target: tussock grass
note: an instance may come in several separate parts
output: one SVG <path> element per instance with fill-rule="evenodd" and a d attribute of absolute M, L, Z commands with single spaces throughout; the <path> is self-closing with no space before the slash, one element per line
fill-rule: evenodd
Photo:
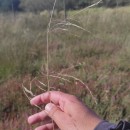
<path fill-rule="evenodd" d="M 97 106 L 93 101 L 92 97 L 90 95 L 79 82 L 76 82 L 70 78 L 71 83 L 66 83 L 59 79 L 55 81 L 55 77 L 51 77 L 50 80 L 54 81 L 52 86 L 56 86 L 60 90 L 74 94 L 78 96 L 104 118 L 115 122 L 121 119 L 125 119 L 130 120 L 130 108 L 129 110 L 130 99 L 129 95 L 130 91 L 130 42 L 130 30 L 129 28 L 130 24 L 129 7 L 123 7 L 121 8 L 112 9 L 100 8 L 95 8 L 84 11 L 81 15 L 76 15 L 72 18 L 77 21 L 73 21 L 88 31 L 79 30 L 71 26 L 68 27 L 69 31 L 53 30 L 51 37 L 51 42 L 49 46 L 50 53 L 49 57 L 50 63 L 49 70 L 53 75 L 57 72 L 64 72 L 68 75 L 73 75 L 84 81 L 94 94 L 97 100 Z M 46 29 L 49 19 L 49 17 L 45 14 L 41 15 L 39 14 L 26 13 L 22 14 L 17 14 L 15 18 L 10 14 L 0 14 L 0 80 L 1 84 L 0 89 L 0 94 L 2 98 L 0 100 L 0 114 L 7 114 L 3 111 L 8 105 L 9 100 L 13 106 L 9 114 L 12 116 L 16 109 L 18 114 L 26 110 L 33 111 L 29 106 L 29 104 L 27 100 L 23 98 L 23 94 L 20 88 L 16 87 L 17 81 L 5 83 L 4 81 L 8 79 L 20 77 L 20 81 L 25 76 L 26 81 L 31 81 L 40 71 L 45 72 L 46 60 Z M 20 128 L 19 121 L 24 120 L 22 117 L 18 119 L 16 130 Z M 7 116 L 4 121 L 6 124 L 12 122 L 13 116 L 9 121 Z M 62 18 L 61 14 L 55 15 L 54 20 L 58 18 Z M 71 11 L 68 16 L 70 19 L 75 12 Z M 0 129 L 4 129 L 2 122 L 0 125 Z M 29 128 L 25 124 L 21 129 Z M 11 126 L 5 129 L 12 129 Z M 80 85 L 80 89 L 76 86 Z M 17 95 L 20 99 L 18 101 Z M 15 90 L 15 93 L 11 91 Z"/>

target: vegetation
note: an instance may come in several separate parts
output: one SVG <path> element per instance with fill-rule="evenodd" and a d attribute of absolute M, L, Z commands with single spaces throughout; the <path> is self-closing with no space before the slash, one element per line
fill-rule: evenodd
<path fill-rule="evenodd" d="M 84 28 L 84 30 L 71 26 L 67 27 L 69 31 L 57 30 L 53 30 L 51 33 L 51 37 L 49 46 L 50 58 L 49 68 L 51 73 L 64 71 L 68 74 L 72 75 L 84 81 L 88 85 L 97 101 L 96 105 L 89 92 L 82 86 L 76 82 L 72 83 L 54 82 L 55 89 L 68 92 L 76 95 L 92 108 L 104 118 L 115 122 L 121 119 L 125 119 L 130 121 L 130 82 L 130 28 L 129 30 L 130 23 L 129 6 L 127 7 L 122 7 L 113 9 L 107 8 L 94 8 L 84 11 L 80 15 L 75 11 L 70 11 L 67 18 L 71 18 L 72 22 Z M 0 118 L 0 129 L 13 130 L 18 130 L 33 129 L 27 125 L 25 118 L 32 113 L 35 113 L 39 109 L 31 107 L 28 100 L 25 96 L 21 87 L 22 82 L 25 80 L 28 88 L 29 82 L 35 77 L 39 77 L 39 73 L 45 71 L 46 61 L 46 30 L 49 19 L 49 14 L 45 11 L 41 13 L 18 13 L 14 16 L 10 13 L 1 13 L 0 16 L 0 84 Z M 55 14 L 54 23 L 56 19 L 62 19 L 63 15 L 61 11 L 59 14 Z M 36 93 L 42 93 L 40 91 Z"/>
<path fill-rule="evenodd" d="M 4 12 L 11 11 L 31 11 L 35 12 L 39 11 L 48 10 L 52 9 L 52 6 L 54 2 L 54 0 L 36 0 L 38 1 L 34 0 L 0 0 L 0 11 Z M 59 12 L 59 10 L 63 10 L 64 4 L 66 7 L 66 9 L 70 10 L 74 9 L 78 9 L 86 7 L 94 3 L 98 2 L 98 0 L 57 0 L 58 5 L 57 3 L 56 8 Z M 102 0 L 98 6 L 114 7 L 121 6 L 125 6 L 129 4 L 130 2 L 130 0 Z"/>

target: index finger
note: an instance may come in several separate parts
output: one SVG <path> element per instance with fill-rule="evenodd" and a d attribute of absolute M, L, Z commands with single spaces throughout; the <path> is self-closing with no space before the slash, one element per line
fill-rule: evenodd
<path fill-rule="evenodd" d="M 62 100 L 66 100 L 64 99 L 70 95 L 57 91 L 51 91 L 49 92 L 48 92 L 41 94 L 37 96 L 32 99 L 31 99 L 30 103 L 33 105 L 40 105 L 44 103 L 48 103 L 51 102 L 57 105 L 59 105 L 61 100 L 64 101 Z"/>

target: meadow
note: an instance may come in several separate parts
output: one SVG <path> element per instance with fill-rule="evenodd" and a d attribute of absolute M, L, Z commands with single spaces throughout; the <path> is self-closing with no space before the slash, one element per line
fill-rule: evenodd
<path fill-rule="evenodd" d="M 111 121 L 112 122 L 118 122 L 121 118 L 130 121 L 130 49 L 130 7 L 108 8 L 95 8 L 89 9 L 78 14 L 78 11 L 68 11 L 68 18 L 70 22 L 81 27 L 80 29 L 70 25 L 59 26 L 51 31 L 49 42 L 49 69 L 50 73 L 59 73 L 64 71 L 65 73 L 76 77 L 84 82 L 90 89 L 96 99 L 97 105 L 94 101 L 88 90 L 81 85 L 74 81 L 73 84 L 69 83 L 64 83 L 61 81 L 52 81 L 57 90 L 64 91 L 68 93 L 76 95 L 94 110 L 103 118 Z M 30 106 L 29 102 L 23 91 L 21 86 L 24 81 L 28 81 L 27 86 L 29 86 L 29 82 L 35 77 L 39 77 L 42 73 L 46 72 L 46 47 L 47 27 L 49 20 L 49 15 L 47 11 L 39 13 L 17 13 L 15 16 L 10 13 L 1 13 L 0 16 L 0 130 L 22 130 L 33 129 L 33 127 L 27 124 L 26 120 L 29 115 L 38 111 L 38 108 Z M 63 20 L 63 11 L 58 14 L 55 14 L 53 20 L 52 26 L 58 21 Z M 38 94 L 43 91 L 38 90 Z"/>

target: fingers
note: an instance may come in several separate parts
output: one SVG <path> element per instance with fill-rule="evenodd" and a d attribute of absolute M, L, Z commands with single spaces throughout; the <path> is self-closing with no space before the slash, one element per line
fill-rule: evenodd
<path fill-rule="evenodd" d="M 70 95 L 57 91 L 49 91 L 51 92 L 47 92 L 37 96 L 33 98 L 30 102 L 32 105 L 40 105 L 44 103 L 49 103 L 50 101 L 57 105 L 59 104 L 61 100 L 62 100 L 62 101 L 67 99 L 67 97 L 68 99 Z"/>
<path fill-rule="evenodd" d="M 61 93 L 59 92 L 54 92 L 56 91 L 52 92 L 47 92 L 37 96 L 32 99 L 31 102 L 32 105 L 39 105 L 45 103 L 49 103 L 51 101 L 55 103 L 55 104 L 59 104 L 57 103 L 59 102 Z"/>
<path fill-rule="evenodd" d="M 47 113 L 44 111 L 37 113 L 33 115 L 28 118 L 28 123 L 30 124 L 34 124 L 40 122 L 44 120 L 48 117 Z"/>
<path fill-rule="evenodd" d="M 77 98 L 71 95 L 67 94 L 57 91 L 49 91 L 51 92 L 47 92 L 37 96 L 32 99 L 31 102 L 32 105 L 39 105 L 44 103 L 48 103 L 50 102 L 54 103 L 54 104 L 59 106 L 61 110 L 69 114 L 70 114 L 74 113 L 75 115 L 74 108 L 78 105 L 79 107 L 79 101 L 76 99 Z"/>
<path fill-rule="evenodd" d="M 63 130 L 72 130 L 74 128 L 75 130 L 75 127 L 73 123 L 72 118 L 67 114 L 63 112 L 60 108 L 55 105 L 51 103 L 47 104 L 45 107 L 45 111 L 40 112 L 29 117 L 28 120 L 29 124 L 32 124 L 42 121 L 48 116 L 57 124 L 57 126 Z M 36 128 L 35 130 L 53 130 L 53 127 L 57 128 L 56 127 L 55 125 L 54 127 L 54 123 L 49 123 L 51 124 L 47 124 Z M 68 124 L 66 125 L 63 124 Z M 69 128 L 71 129 L 68 129 Z"/>
<path fill-rule="evenodd" d="M 51 124 L 47 124 L 42 126 L 37 127 L 35 130 L 53 130 L 54 126 L 54 124 L 53 123 L 49 123 Z"/>

